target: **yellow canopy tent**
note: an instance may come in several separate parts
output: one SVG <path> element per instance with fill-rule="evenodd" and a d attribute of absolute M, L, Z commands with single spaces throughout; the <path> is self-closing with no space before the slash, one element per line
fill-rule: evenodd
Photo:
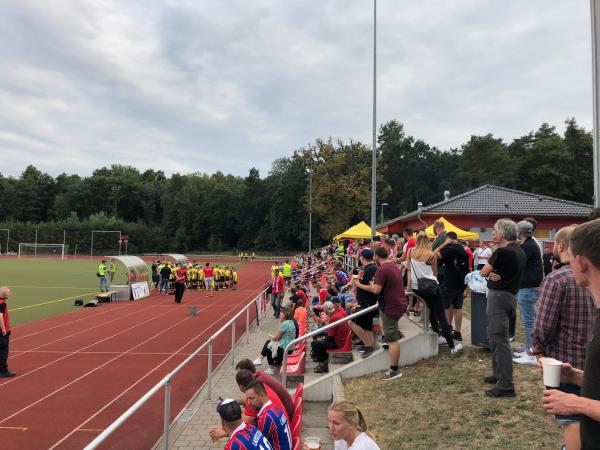
<path fill-rule="evenodd" d="M 448 232 L 452 231 L 456 233 L 459 240 L 474 240 L 479 238 L 479 233 L 466 231 L 461 229 L 454 225 L 443 217 L 440 217 L 439 221 L 440 220 L 444 222 L 445 226 L 445 230 Z M 435 238 L 435 234 L 433 230 L 433 224 L 425 229 L 427 234 L 431 239 Z"/>
<path fill-rule="evenodd" d="M 342 233 L 334 237 L 334 241 L 338 241 L 346 239 L 366 239 L 371 238 L 371 228 L 363 220 L 361 222 L 353 226 Z M 382 233 L 376 232 L 377 235 L 381 235 Z"/>

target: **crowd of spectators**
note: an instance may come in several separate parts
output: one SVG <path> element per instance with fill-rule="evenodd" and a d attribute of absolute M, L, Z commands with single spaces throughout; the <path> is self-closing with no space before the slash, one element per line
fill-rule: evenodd
<path fill-rule="evenodd" d="M 541 366 L 540 358 L 549 357 L 562 362 L 561 385 L 543 390 L 542 404 L 563 428 L 564 449 L 600 449 L 600 339 L 600 264 L 600 220 L 592 220 L 585 224 L 565 227 L 556 233 L 550 270 L 544 270 L 544 247 L 534 238 L 535 220 L 528 218 L 517 223 L 509 219 L 498 220 L 493 229 L 492 242 L 477 242 L 474 248 L 459 240 L 455 232 L 445 230 L 443 222 L 434 222 L 435 239 L 431 240 L 424 231 L 405 229 L 402 236 L 383 236 L 378 240 L 359 240 L 330 245 L 309 258 L 293 258 L 291 277 L 282 276 L 283 266 L 273 267 L 270 285 L 274 314 L 281 308 L 279 330 L 263 347 L 260 357 L 253 361 L 246 360 L 238 373 L 240 390 L 251 393 L 245 400 L 247 408 L 261 409 L 266 402 L 276 403 L 266 388 L 277 382 L 270 376 L 278 372 L 287 344 L 299 336 L 300 324 L 312 323 L 314 331 L 329 324 L 341 323 L 317 335 L 310 343 L 311 356 L 317 364 L 314 371 L 321 374 L 328 371 L 329 350 L 342 348 L 350 335 L 363 358 L 368 358 L 381 346 L 388 349 L 390 367 L 382 379 L 391 380 L 401 377 L 398 365 L 402 335 L 398 327 L 399 319 L 410 312 L 418 315 L 419 303 L 410 306 L 405 291 L 414 291 L 429 310 L 430 328 L 438 334 L 439 344 L 448 346 L 453 355 L 463 350 L 461 329 L 463 301 L 472 294 L 464 281 L 475 272 L 486 286 L 488 341 L 492 356 L 490 373 L 482 381 L 492 385 L 485 393 L 488 397 L 511 398 L 517 395 L 513 378 L 513 363 Z M 327 419 L 337 449 L 354 448 L 353 443 L 361 443 L 357 448 L 379 448 L 366 433 L 366 423 L 355 406 L 347 402 L 337 402 L 331 406 Z M 524 333 L 523 349 L 510 347 L 515 333 L 517 305 Z M 347 272 L 340 259 L 347 256 L 357 259 L 355 272 Z M 350 321 L 342 320 L 348 315 L 366 309 L 370 311 Z M 272 445 L 276 427 L 266 429 L 262 428 Z M 269 416 L 271 423 L 284 422 L 276 411 Z M 373 331 L 377 323 L 383 334 L 381 345 Z M 262 372 L 256 370 L 265 358 L 270 366 Z M 257 374 L 270 379 L 256 381 Z M 283 305 L 287 292 L 290 300 Z"/>

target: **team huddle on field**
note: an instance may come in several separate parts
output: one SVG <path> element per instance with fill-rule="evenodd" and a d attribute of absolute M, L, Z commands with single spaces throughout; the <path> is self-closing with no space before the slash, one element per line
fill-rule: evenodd
<path fill-rule="evenodd" d="M 203 268 L 197 261 L 186 263 L 174 263 L 157 260 L 152 264 L 152 280 L 154 284 L 153 290 L 166 294 L 174 292 L 176 297 L 175 301 L 179 303 L 183 295 L 183 291 L 187 288 L 193 290 L 206 290 L 206 296 L 212 296 L 215 291 L 225 290 L 230 289 L 235 290 L 238 283 L 238 274 L 235 267 L 223 266 L 212 266 L 208 261 Z"/>

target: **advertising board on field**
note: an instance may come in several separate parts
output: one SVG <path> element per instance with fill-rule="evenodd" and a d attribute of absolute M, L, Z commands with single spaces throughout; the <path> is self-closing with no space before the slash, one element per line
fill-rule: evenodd
<path fill-rule="evenodd" d="M 145 282 L 139 282 L 131 283 L 131 285 L 132 295 L 134 300 L 138 300 L 149 296 L 150 294 L 147 282 L 143 281 Z"/>

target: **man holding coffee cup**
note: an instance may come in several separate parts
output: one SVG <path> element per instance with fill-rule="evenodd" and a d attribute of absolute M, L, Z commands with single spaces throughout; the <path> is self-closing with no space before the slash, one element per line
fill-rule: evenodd
<path fill-rule="evenodd" d="M 580 370 L 567 363 L 562 364 L 560 382 L 581 386 L 581 396 L 566 393 L 556 389 L 545 390 L 543 394 L 543 408 L 550 414 L 566 415 L 581 414 L 580 434 L 582 450 L 600 449 L 600 307 L 600 218 L 575 227 L 572 233 L 569 251 L 570 264 L 575 278 L 579 286 L 588 287 L 594 299 L 596 309 L 595 314 L 595 319 L 591 335 L 586 347 L 586 358 L 584 370 Z"/>
<path fill-rule="evenodd" d="M 577 369 L 583 369 L 585 361 L 585 347 L 591 331 L 595 309 L 593 298 L 587 288 L 578 286 L 570 265 L 569 249 L 572 234 L 577 226 L 568 226 L 559 230 L 555 238 L 553 256 L 558 265 L 543 281 L 539 291 L 539 308 L 532 335 L 532 353 L 539 357 L 538 368 L 543 366 L 544 384 L 549 388 L 556 388 L 560 391 L 580 395 L 580 386 L 560 382 L 560 372 L 561 362 L 567 363 Z M 563 428 L 563 441 L 568 449 L 578 449 L 580 440 L 580 425 L 581 415 L 556 415 L 556 420 Z M 552 381 L 552 376 L 555 372 L 556 379 Z"/>

